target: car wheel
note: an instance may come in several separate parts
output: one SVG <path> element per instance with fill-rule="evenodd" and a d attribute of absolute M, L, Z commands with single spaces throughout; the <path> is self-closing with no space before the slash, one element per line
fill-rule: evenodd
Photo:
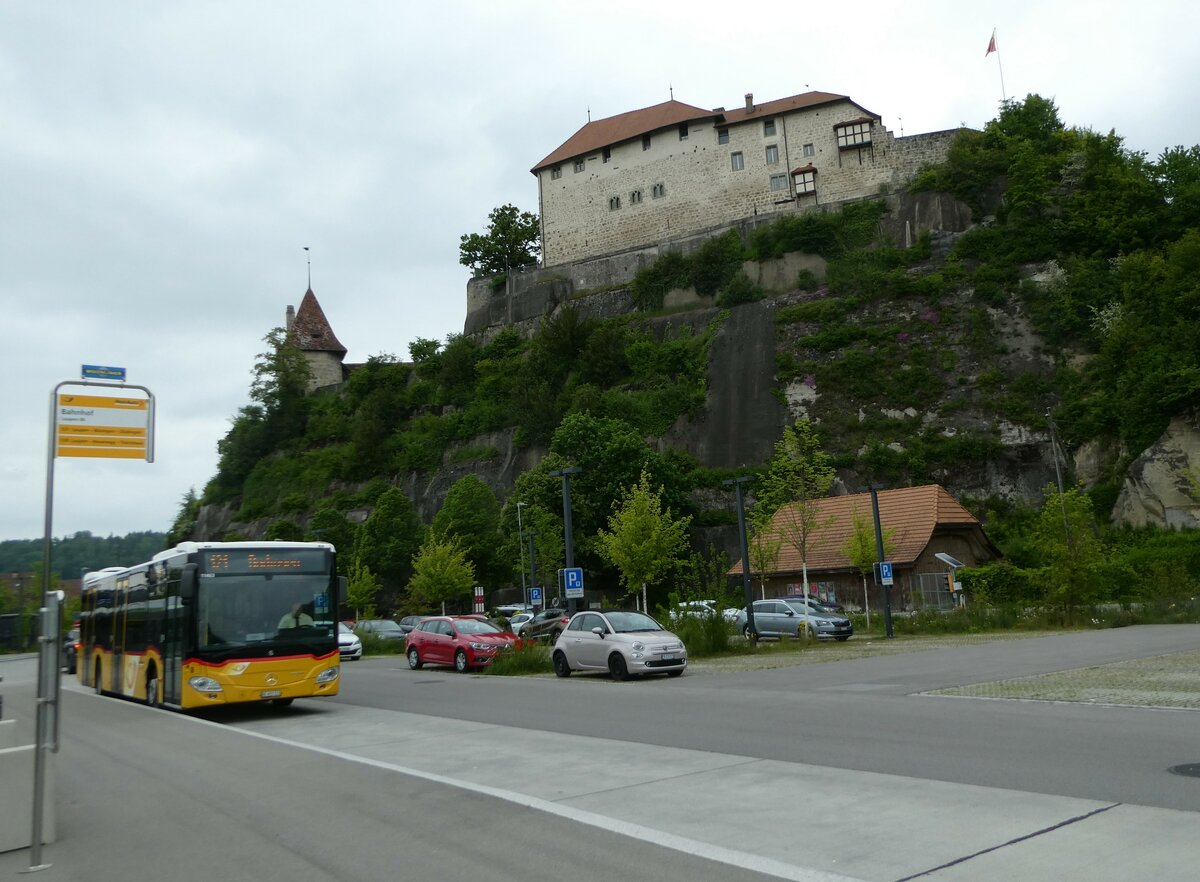
<path fill-rule="evenodd" d="M 419 670 L 423 664 L 420 658 L 418 650 L 414 647 L 409 649 L 407 656 L 410 669 L 415 670 Z"/>
<path fill-rule="evenodd" d="M 461 673 L 465 673 L 469 671 L 469 667 L 467 655 L 464 650 L 460 649 L 455 653 L 454 660 L 454 666 L 457 672 Z"/>
<path fill-rule="evenodd" d="M 611 677 L 615 680 L 624 681 L 629 679 L 628 667 L 623 656 L 618 653 L 615 653 L 609 657 L 609 670 Z"/>
<path fill-rule="evenodd" d="M 753 635 L 749 624 L 743 626 L 742 631 L 742 636 L 748 640 L 752 638 Z"/>
<path fill-rule="evenodd" d="M 559 678 L 565 678 L 571 675 L 572 671 L 564 653 L 560 651 L 554 653 L 552 661 L 554 672 Z"/>
<path fill-rule="evenodd" d="M 836 639 L 840 642 L 844 642 L 848 640 L 849 639 L 849 635 L 844 635 L 846 636 L 837 636 Z"/>

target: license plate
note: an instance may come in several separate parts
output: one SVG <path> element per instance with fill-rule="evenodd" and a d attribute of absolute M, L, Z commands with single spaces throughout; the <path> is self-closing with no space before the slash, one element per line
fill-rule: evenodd
<path fill-rule="evenodd" d="M 676 657 L 674 653 L 665 653 L 660 656 L 664 660 L 672 660 Z"/>
<path fill-rule="evenodd" d="M 282 690 L 266 690 L 261 693 L 261 698 L 267 699 L 268 698 L 273 698 L 280 697 L 282 693 Z"/>

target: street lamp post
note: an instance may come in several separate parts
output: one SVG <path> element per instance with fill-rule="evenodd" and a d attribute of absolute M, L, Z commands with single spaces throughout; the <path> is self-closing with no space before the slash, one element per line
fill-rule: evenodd
<path fill-rule="evenodd" d="M 526 503 L 520 501 L 516 502 L 518 517 L 519 538 L 520 564 L 523 602 L 527 607 L 529 603 L 528 591 L 525 578 L 524 559 L 524 545 L 521 539 L 523 537 L 522 514 L 521 509 Z"/>
<path fill-rule="evenodd" d="M 530 569 L 530 590 L 536 587 L 536 573 L 534 537 L 539 534 L 537 530 L 531 530 L 523 534 L 528 537 L 529 545 Z M 542 602 L 541 606 L 545 609 L 546 601 L 544 591 L 546 586 L 543 586 Z"/>
<path fill-rule="evenodd" d="M 742 485 L 755 479 L 751 476 L 743 476 L 738 478 L 723 480 L 723 486 L 734 486 L 736 493 L 740 548 L 742 563 L 742 571 L 744 600 L 746 605 L 747 625 L 752 641 L 757 641 L 758 635 L 754 619 L 753 604 L 753 591 L 750 579 L 750 571 Z"/>
<path fill-rule="evenodd" d="M 570 488 L 570 476 L 584 471 L 581 467 L 575 466 L 550 472 L 551 476 L 562 476 L 565 547 L 565 567 L 569 569 L 574 567 L 573 552 L 573 533 Z M 576 603 L 574 598 L 568 598 L 568 612 L 573 615 L 576 611 Z"/>
<path fill-rule="evenodd" d="M 871 485 L 869 489 L 871 494 L 874 524 L 876 540 L 877 558 L 879 563 L 883 563 L 885 556 L 878 502 L 878 485 Z M 889 586 L 885 584 L 881 585 L 883 596 L 885 631 L 886 639 L 892 639 L 894 635 Z"/>

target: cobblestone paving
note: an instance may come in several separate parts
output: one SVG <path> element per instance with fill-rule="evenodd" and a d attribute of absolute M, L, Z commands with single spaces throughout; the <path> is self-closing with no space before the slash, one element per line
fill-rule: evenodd
<path fill-rule="evenodd" d="M 927 694 L 989 698 L 1073 702 L 1122 706 L 1200 709 L 1200 650 L 1196 650 L 1084 668 L 932 691 Z"/>

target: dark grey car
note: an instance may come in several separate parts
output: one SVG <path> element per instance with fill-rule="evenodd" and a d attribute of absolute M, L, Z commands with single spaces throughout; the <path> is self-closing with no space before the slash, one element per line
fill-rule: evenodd
<path fill-rule="evenodd" d="M 833 639 L 844 641 L 853 635 L 853 625 L 845 616 L 827 609 L 811 598 L 806 609 L 804 598 L 788 598 L 784 599 L 764 600 L 754 602 L 754 621 L 760 637 L 798 636 L 806 626 L 809 635 L 821 639 Z M 744 608 L 737 613 L 736 626 L 744 635 L 749 635 L 749 625 Z"/>

